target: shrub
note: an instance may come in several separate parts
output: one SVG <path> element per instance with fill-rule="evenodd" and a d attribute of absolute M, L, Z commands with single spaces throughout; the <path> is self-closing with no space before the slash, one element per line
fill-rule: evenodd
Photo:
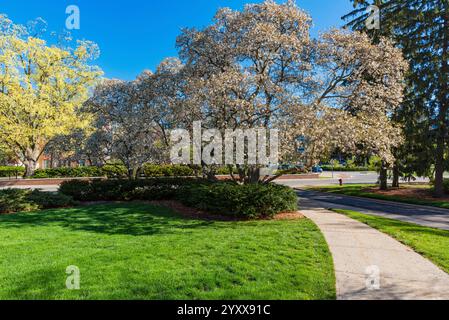
<path fill-rule="evenodd" d="M 333 171 L 331 170 L 338 172 L 353 172 L 351 171 L 358 172 L 364 172 L 371 171 L 371 168 L 367 167 L 353 167 L 339 166 L 335 166 L 333 169 L 331 165 L 324 165 L 320 167 L 325 171 Z"/>
<path fill-rule="evenodd" d="M 186 205 L 210 212 L 222 215 L 230 215 L 238 217 L 254 218 L 265 217 L 272 217 L 280 212 L 296 211 L 298 199 L 296 193 L 290 188 L 273 184 L 260 184 L 240 185 L 228 182 L 221 182 L 208 185 L 194 184 L 182 189 L 178 197 Z"/>
<path fill-rule="evenodd" d="M 33 178 L 39 179 L 40 178 L 65 178 L 86 177 L 101 177 L 103 174 L 100 168 L 96 167 L 76 167 L 78 168 L 60 167 L 62 168 L 40 169 L 36 170 Z"/>
<path fill-rule="evenodd" d="M 229 167 L 220 167 L 216 170 L 216 174 L 219 175 L 230 175 L 230 171 Z M 237 175 L 239 173 L 236 167 L 233 167 L 232 169 L 232 173 Z"/>
<path fill-rule="evenodd" d="M 101 177 L 116 178 L 127 178 L 127 170 L 125 166 L 117 164 L 109 164 L 102 167 L 97 167 L 93 166 L 89 167 L 78 167 L 74 168 L 66 167 L 47 169 L 38 169 L 32 177 L 36 179 L 55 178 L 69 178 L 86 177 L 97 178 Z M 173 177 L 194 177 L 197 173 L 201 175 L 201 168 L 198 168 L 196 173 L 192 167 L 185 165 L 163 165 L 145 164 L 142 169 L 143 175 L 148 178 Z M 219 167 L 215 173 L 220 174 L 229 175 L 229 168 L 225 167 Z M 234 173 L 237 174 L 237 169 L 234 169 Z"/>
<path fill-rule="evenodd" d="M 92 177 L 104 177 L 115 178 L 122 177 L 126 176 L 127 169 L 123 166 L 111 165 L 106 165 L 102 167 L 91 166 L 87 167 L 77 167 L 73 168 L 69 167 L 65 167 L 46 169 L 38 169 L 33 176 L 34 179 L 57 178 L 69 178 Z"/>
<path fill-rule="evenodd" d="M 126 167 L 124 165 L 114 164 L 108 164 L 101 167 L 102 174 L 100 175 L 105 177 L 112 178 L 121 178 L 126 177 L 128 172 L 127 171 Z"/>
<path fill-rule="evenodd" d="M 201 174 L 202 170 L 199 166 L 196 173 L 192 167 L 185 165 L 163 165 L 145 164 L 143 170 L 144 175 L 149 178 L 156 177 L 193 177 L 197 173 Z M 230 172 L 228 167 L 219 167 L 215 170 L 217 175 L 229 175 Z M 234 168 L 233 171 L 234 174 L 238 174 L 237 168 Z"/>
<path fill-rule="evenodd" d="M 449 194 L 449 179 L 444 179 L 443 184 L 444 189 L 445 193 Z"/>
<path fill-rule="evenodd" d="M 72 197 L 60 193 L 48 192 L 43 192 L 38 190 L 34 190 L 29 194 L 28 199 L 32 202 L 38 204 L 40 209 L 46 209 L 57 208 L 68 207 L 74 205 L 75 203 Z"/>
<path fill-rule="evenodd" d="M 278 213 L 297 210 L 297 196 L 293 190 L 287 187 L 271 184 L 240 185 L 229 182 L 217 182 L 213 183 L 202 179 L 190 178 L 155 178 L 143 180 L 104 180 L 82 181 L 77 180 L 64 182 L 60 188 L 60 192 L 70 196 L 79 201 L 125 201 L 140 200 L 149 201 L 178 199 L 186 205 L 217 214 L 248 218 L 271 217 Z"/>
<path fill-rule="evenodd" d="M 194 170 L 188 166 L 184 165 L 163 165 L 145 164 L 143 170 L 144 175 L 149 178 L 156 177 L 185 177 L 194 176 L 195 174 Z"/>
<path fill-rule="evenodd" d="M 0 166 L 0 177 L 8 177 L 23 176 L 25 172 L 25 168 L 23 167 L 5 166 Z"/>
<path fill-rule="evenodd" d="M 155 178 L 153 179 L 131 180 L 103 180 L 81 181 L 77 180 L 63 182 L 59 189 L 61 193 L 71 196 L 76 200 L 81 201 L 120 201 L 143 200 L 149 201 L 156 200 L 167 200 L 175 198 L 179 189 L 191 184 L 204 183 L 208 183 L 203 180 L 192 178 Z"/>
<path fill-rule="evenodd" d="M 44 209 L 67 207 L 74 205 L 73 199 L 69 196 L 58 193 L 43 192 L 38 190 L 30 191 L 32 190 L 12 189 L 7 189 L 5 190 L 0 190 L 0 213 L 29 212 Z"/>

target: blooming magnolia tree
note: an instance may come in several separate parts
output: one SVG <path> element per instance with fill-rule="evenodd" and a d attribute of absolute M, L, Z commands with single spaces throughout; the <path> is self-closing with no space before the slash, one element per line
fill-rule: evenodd
<path fill-rule="evenodd" d="M 96 87 L 92 98 L 86 104 L 86 111 L 93 113 L 95 120 L 94 122 L 96 130 L 90 138 L 92 141 L 91 145 L 98 149 L 103 155 L 103 161 L 115 160 L 119 160 L 127 167 L 130 178 L 135 176 L 142 163 L 151 160 L 153 141 L 151 133 L 146 124 L 147 119 L 142 107 L 138 100 L 137 86 L 135 82 L 127 82 L 119 80 L 106 80 Z"/>
<path fill-rule="evenodd" d="M 299 103 L 290 105 L 289 116 L 283 123 L 288 141 L 299 135 L 306 137 L 304 146 L 306 151 L 303 156 L 308 164 L 312 165 L 324 155 L 329 155 L 336 147 L 345 152 L 361 152 L 376 154 L 386 161 L 392 161 L 391 148 L 402 144 L 401 129 L 388 118 L 402 101 L 404 85 L 403 80 L 407 65 L 398 49 L 394 48 L 390 42 L 385 40 L 374 46 L 365 34 L 334 30 L 321 36 L 314 46 L 312 63 L 314 72 L 311 74 L 312 84 L 307 96 L 299 97 Z"/>
<path fill-rule="evenodd" d="M 176 126 L 176 117 L 173 112 L 176 108 L 175 101 L 177 101 L 175 91 L 177 70 L 175 61 L 167 60 L 162 63 L 155 74 L 148 72 L 142 73 L 135 81 L 129 82 L 118 80 L 106 80 L 97 86 L 92 97 L 86 104 L 86 111 L 94 115 L 95 129 L 87 143 L 88 149 L 83 153 L 96 153 L 95 158 L 102 158 L 103 162 L 118 160 L 127 167 L 130 178 L 135 178 L 139 171 L 146 162 L 160 163 L 168 161 L 169 149 L 169 131 Z"/>
<path fill-rule="evenodd" d="M 364 34 L 333 30 L 315 39 L 310 38 L 311 18 L 291 1 L 284 4 L 276 4 L 273 0 L 259 4 L 247 5 L 242 12 L 225 9 L 218 11 L 213 24 L 201 30 L 185 29 L 177 42 L 182 62 L 183 94 L 179 96 L 185 100 L 184 108 L 207 128 L 228 129 L 263 128 L 278 128 L 282 137 L 281 150 L 283 160 L 302 161 L 310 166 L 337 147 L 345 151 L 373 152 L 387 160 L 391 159 L 391 148 L 401 143 L 400 131 L 389 119 L 389 114 L 402 102 L 403 78 L 407 66 L 399 50 L 386 40 L 374 46 Z M 259 166 L 239 166 L 240 180 L 254 182 L 264 178 L 257 175 Z M 304 152 L 297 152 L 301 145 Z"/>

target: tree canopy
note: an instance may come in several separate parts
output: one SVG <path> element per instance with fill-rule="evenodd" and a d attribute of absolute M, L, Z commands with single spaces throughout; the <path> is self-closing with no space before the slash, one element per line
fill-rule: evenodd
<path fill-rule="evenodd" d="M 43 40 L 30 36 L 20 37 L 16 32 L 0 34 L 0 140 L 27 166 L 27 176 L 31 175 L 36 167 L 36 163 L 49 141 L 56 136 L 63 134 L 68 134 L 74 129 L 89 125 L 89 119 L 79 112 L 79 108 L 88 97 L 90 88 L 102 74 L 99 68 L 88 64 L 92 53 L 88 44 L 80 42 L 76 48 L 72 50 L 50 46 Z"/>
<path fill-rule="evenodd" d="M 361 0 L 353 0 L 355 10 L 344 17 L 349 21 L 348 26 L 356 30 L 360 30 L 368 33 L 375 44 L 382 37 L 390 37 L 402 51 L 410 66 L 410 71 L 406 76 L 407 83 L 405 99 L 395 116 L 396 120 L 404 125 L 404 131 L 406 138 L 405 148 L 397 150 L 397 163 L 405 173 L 429 174 L 435 175 L 435 190 L 437 195 L 443 195 L 443 174 L 447 167 L 449 127 L 448 116 L 449 104 L 449 0 L 377 0 L 373 1 Z M 380 9 L 381 15 L 380 29 L 365 30 L 365 21 L 368 16 L 366 9 L 371 4 L 377 5 Z"/>

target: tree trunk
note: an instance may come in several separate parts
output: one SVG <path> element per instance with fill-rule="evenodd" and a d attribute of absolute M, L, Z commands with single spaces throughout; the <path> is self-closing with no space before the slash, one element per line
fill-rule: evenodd
<path fill-rule="evenodd" d="M 25 164 L 25 173 L 24 177 L 27 178 L 29 178 L 33 176 L 37 168 L 37 161 L 35 160 L 30 159 L 26 160 L 24 164 Z"/>
<path fill-rule="evenodd" d="M 38 160 L 42 152 L 39 149 L 35 148 L 28 148 L 24 153 L 23 155 L 25 168 L 25 173 L 24 178 L 29 178 L 33 176 L 37 168 L 38 164 Z"/>
<path fill-rule="evenodd" d="M 444 178 L 444 140 L 442 141 L 438 141 L 437 144 L 436 156 L 435 167 L 435 182 L 434 180 L 435 188 L 435 196 L 438 197 L 443 197 L 444 195 L 444 184 L 443 186 Z"/>
<path fill-rule="evenodd" d="M 129 167 L 128 170 L 128 179 L 131 180 L 135 180 L 135 171 L 134 169 Z"/>
<path fill-rule="evenodd" d="M 400 186 L 400 174 L 399 167 L 396 165 L 394 165 L 393 170 L 393 183 L 392 187 L 395 188 L 399 188 Z"/>
<path fill-rule="evenodd" d="M 256 167 L 251 167 L 249 171 L 249 183 L 251 184 L 255 184 L 260 182 L 260 177 L 261 179 L 260 172 L 260 168 Z"/>
<path fill-rule="evenodd" d="M 387 165 L 383 160 L 382 162 L 380 172 L 379 181 L 381 190 L 388 190 L 388 174 Z"/>

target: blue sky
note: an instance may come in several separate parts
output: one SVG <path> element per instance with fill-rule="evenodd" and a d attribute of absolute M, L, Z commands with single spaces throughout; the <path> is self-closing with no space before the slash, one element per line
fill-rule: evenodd
<path fill-rule="evenodd" d="M 30 20 L 41 17 L 48 22 L 50 31 L 60 32 L 64 29 L 67 16 L 65 12 L 68 5 L 76 5 L 80 8 L 81 20 L 81 29 L 72 33 L 75 38 L 91 40 L 99 44 L 101 51 L 101 56 L 96 62 L 105 71 L 105 75 L 110 78 L 133 79 L 142 71 L 146 69 L 154 70 L 161 60 L 169 56 L 176 56 L 175 40 L 182 27 L 201 27 L 209 24 L 217 9 L 221 7 L 229 7 L 240 10 L 247 3 L 260 2 L 255 0 L 250 1 L 234 0 L 179 0 L 165 1 L 143 0 L 128 0 L 124 1 L 108 0 L 1 0 L 0 13 L 6 13 L 16 24 L 23 24 Z M 298 5 L 312 15 L 315 25 L 312 31 L 315 36 L 320 31 L 343 25 L 340 17 L 352 9 L 350 0 L 297 0 Z"/>

